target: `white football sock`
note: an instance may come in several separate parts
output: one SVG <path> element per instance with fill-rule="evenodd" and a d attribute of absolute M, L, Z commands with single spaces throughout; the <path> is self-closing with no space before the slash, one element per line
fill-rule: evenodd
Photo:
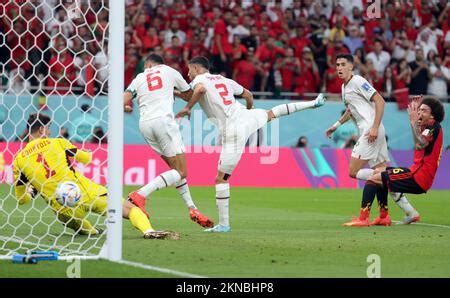
<path fill-rule="evenodd" d="M 188 184 L 186 179 L 182 179 L 175 183 L 175 186 L 180 195 L 185 202 L 188 208 L 193 208 L 197 209 L 197 208 L 194 203 L 191 196 Z"/>
<path fill-rule="evenodd" d="M 404 194 L 400 193 L 392 192 L 390 194 L 395 203 L 402 209 L 407 216 L 415 215 L 418 214 L 416 210 L 414 208 L 409 202 Z"/>
<path fill-rule="evenodd" d="M 363 168 L 365 169 L 360 169 L 356 174 L 356 178 L 358 179 L 367 181 L 369 177 L 373 174 L 374 170 L 373 169 L 369 169 Z"/>
<path fill-rule="evenodd" d="M 272 112 L 273 112 L 276 118 L 278 118 L 281 116 L 287 115 L 306 109 L 313 108 L 316 102 L 317 101 L 313 100 L 311 101 L 301 102 L 297 102 L 286 104 L 279 105 L 272 108 Z"/>
<path fill-rule="evenodd" d="M 159 190 L 175 184 L 175 183 L 181 179 L 181 177 L 177 170 L 172 169 L 161 174 L 151 181 L 146 185 L 137 191 L 140 195 L 142 195 L 146 197 L 156 190 Z"/>
<path fill-rule="evenodd" d="M 229 226 L 229 200 L 230 194 L 229 183 L 222 183 L 220 184 L 216 184 L 216 203 L 218 208 L 219 214 L 219 224 L 225 226 Z"/>

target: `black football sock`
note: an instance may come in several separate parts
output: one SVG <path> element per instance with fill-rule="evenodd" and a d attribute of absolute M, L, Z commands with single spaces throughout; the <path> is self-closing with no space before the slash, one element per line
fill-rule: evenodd
<path fill-rule="evenodd" d="M 380 217 L 386 217 L 388 214 L 388 189 L 386 188 L 382 185 L 378 185 L 377 188 L 377 198 L 380 209 Z"/>

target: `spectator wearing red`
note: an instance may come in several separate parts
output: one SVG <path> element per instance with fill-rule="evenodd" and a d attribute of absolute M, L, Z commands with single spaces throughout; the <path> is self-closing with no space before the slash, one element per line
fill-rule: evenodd
<path fill-rule="evenodd" d="M 138 10 L 138 14 L 135 15 L 132 21 L 133 29 L 141 40 L 145 37 L 147 33 L 147 29 L 150 25 L 147 21 L 147 16 L 145 12 L 141 10 Z"/>
<path fill-rule="evenodd" d="M 185 31 L 189 28 L 189 20 L 191 16 L 189 12 L 186 8 L 184 2 L 184 1 L 179 0 L 175 0 L 172 6 L 174 8 L 172 9 L 168 9 L 168 13 L 167 14 L 170 21 L 177 20 L 179 23 L 180 30 Z"/>
<path fill-rule="evenodd" d="M 210 55 L 208 49 L 204 46 L 199 34 L 195 34 L 190 38 L 188 40 L 183 47 L 183 59 L 186 65 L 188 61 L 194 57 L 199 56 L 206 56 Z"/>
<path fill-rule="evenodd" d="M 31 47 L 32 41 L 26 32 L 25 24 L 19 18 L 14 21 L 13 25 L 14 29 L 6 36 L 6 41 L 10 50 L 10 56 L 11 58 L 8 64 L 10 70 L 20 67 L 27 75 L 31 70 L 31 65 L 27 59 L 27 55 L 26 51 Z"/>
<path fill-rule="evenodd" d="M 256 51 L 256 52 L 255 56 L 262 62 L 266 71 L 268 71 L 273 68 L 273 66 L 278 56 L 284 56 L 284 49 L 280 48 L 275 45 L 275 38 L 271 36 L 269 36 L 267 40 L 262 44 L 260 45 Z"/>
<path fill-rule="evenodd" d="M 194 35 L 199 33 L 202 28 L 203 24 L 200 23 L 199 19 L 192 17 L 194 18 L 190 18 L 188 22 L 189 24 L 189 28 L 185 31 L 186 33 L 186 39 L 189 39 L 193 37 Z"/>
<path fill-rule="evenodd" d="M 328 68 L 326 71 L 326 92 L 329 93 L 335 94 L 339 94 L 341 93 L 341 89 L 343 82 L 343 80 L 338 77 L 337 74 L 336 68 L 332 67 L 333 68 Z"/>
<path fill-rule="evenodd" d="M 279 71 L 281 75 L 282 83 L 282 91 L 287 92 L 292 92 L 294 85 L 294 79 L 300 72 L 301 67 L 299 58 L 294 56 L 294 49 L 290 47 L 286 49 L 284 57 L 278 58 L 274 66 L 274 69 Z"/>
<path fill-rule="evenodd" d="M 308 46 L 303 49 L 303 56 L 301 60 L 301 69 L 300 76 L 296 77 L 295 82 L 295 87 L 294 91 L 302 95 L 305 93 L 315 93 L 318 91 L 320 84 L 320 78 L 318 68 L 316 64 L 311 50 Z"/>
<path fill-rule="evenodd" d="M 233 38 L 232 49 L 231 58 L 232 68 L 234 69 L 235 66 L 238 61 L 242 59 L 242 58 L 247 52 L 247 48 L 243 45 L 242 45 L 240 37 L 238 35 L 234 35 Z"/>
<path fill-rule="evenodd" d="M 214 29 L 212 45 L 212 60 L 213 71 L 217 73 L 223 73 L 227 76 L 231 76 L 231 69 L 229 63 L 232 50 L 231 44 L 229 42 L 229 38 L 227 28 L 227 26 L 230 21 L 231 17 L 231 11 L 226 11 L 222 16 L 216 17 L 214 24 Z"/>
<path fill-rule="evenodd" d="M 142 39 L 142 43 L 144 52 L 148 52 L 149 51 L 153 48 L 158 45 L 160 45 L 160 42 L 157 31 L 155 27 L 149 27 L 146 34 Z"/>
<path fill-rule="evenodd" d="M 256 59 L 254 55 L 254 49 L 250 48 L 247 53 L 243 55 L 243 59 L 239 60 L 236 64 L 234 69 L 232 78 L 241 85 L 245 88 L 249 90 L 255 90 L 264 91 L 264 89 L 260 90 L 259 86 L 255 86 L 256 78 L 258 76 L 263 79 L 264 74 L 264 70 L 262 66 L 261 62 Z"/>
<path fill-rule="evenodd" d="M 49 75 L 47 81 L 48 93 L 53 94 L 65 95 L 72 91 L 71 88 L 75 80 L 76 71 L 73 59 L 63 39 L 57 39 L 55 42 L 55 47 L 52 56 L 49 61 Z"/>
<path fill-rule="evenodd" d="M 327 64 L 329 68 L 334 67 L 335 67 L 336 56 L 339 54 L 343 54 L 344 53 L 348 54 L 350 53 L 348 49 L 344 46 L 342 39 L 338 38 L 336 38 L 332 44 L 327 48 Z"/>
<path fill-rule="evenodd" d="M 421 22 L 421 26 L 425 26 L 429 24 L 431 21 L 433 17 L 433 4 L 430 0 L 430 2 L 426 1 L 415 1 L 418 5 L 417 10 L 417 14 Z"/>
<path fill-rule="evenodd" d="M 266 27 L 270 28 L 272 25 L 271 21 L 267 13 L 268 12 L 262 11 L 259 15 L 255 22 L 255 24 L 260 31 L 263 28 L 261 27 Z"/>
<path fill-rule="evenodd" d="M 392 3 L 387 3 L 386 6 L 385 10 L 390 23 L 390 29 L 393 33 L 397 30 L 401 29 L 404 27 L 405 19 L 405 8 L 399 3 L 401 2 L 396 1 L 395 5 Z"/>
<path fill-rule="evenodd" d="M 124 78 L 124 83 L 125 87 L 129 85 L 133 79 L 134 77 L 136 68 L 139 61 L 137 56 L 138 54 L 137 46 L 133 44 L 131 44 L 126 48 L 125 55 L 125 63 L 124 67 L 125 71 Z"/>
<path fill-rule="evenodd" d="M 166 48 L 165 49 L 165 54 L 164 58 L 167 65 L 173 64 L 180 63 L 182 62 L 183 52 L 183 48 L 180 43 L 178 36 L 174 35 L 176 36 L 172 36 L 172 41 L 170 47 Z"/>
<path fill-rule="evenodd" d="M 414 42 L 416 41 L 418 34 L 418 30 L 415 28 L 414 23 L 412 16 L 406 16 L 405 19 L 404 29 L 406 33 L 408 40 Z"/>
<path fill-rule="evenodd" d="M 310 45 L 311 44 L 311 40 L 306 36 L 304 27 L 297 27 L 296 29 L 295 36 L 289 40 L 289 45 L 295 48 L 295 55 L 296 57 L 301 59 L 303 51 L 303 48 Z"/>
<path fill-rule="evenodd" d="M 344 15 L 343 10 L 343 5 L 341 2 L 337 2 L 337 3 L 335 6 L 332 14 L 329 21 L 330 21 L 330 26 L 331 28 L 335 27 L 335 26 L 339 19 L 340 20 L 342 21 L 342 26 L 345 28 L 347 28 L 350 22 L 349 22 L 348 18 Z"/>

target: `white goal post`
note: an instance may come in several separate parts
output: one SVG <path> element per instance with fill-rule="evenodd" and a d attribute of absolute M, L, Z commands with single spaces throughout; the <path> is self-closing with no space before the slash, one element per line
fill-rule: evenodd
<path fill-rule="evenodd" d="M 86 260 L 102 258 L 119 262 L 122 258 L 123 135 L 124 38 L 125 20 L 125 0 L 80 0 L 16 1 L 12 0 L 0 7 L 0 51 L 0 55 L 8 52 L 8 57 L 0 61 L 0 260 L 12 260 L 41 253 L 47 257 L 53 253 L 58 260 L 82 259 Z M 102 216 L 88 210 L 85 217 L 96 227 L 106 232 L 98 236 L 85 235 L 80 236 L 56 215 L 50 203 L 37 196 L 28 203 L 20 206 L 15 195 L 12 161 L 16 153 L 26 146 L 28 137 L 25 132 L 28 116 L 32 113 L 43 113 L 52 119 L 51 137 L 60 137 L 63 133 L 61 129 L 74 125 L 75 114 L 80 115 L 84 105 L 89 105 L 93 116 L 98 117 L 97 128 L 104 128 L 104 136 L 98 136 L 98 142 L 74 141 L 68 137 L 78 148 L 93 150 L 94 156 L 91 167 L 76 164 L 77 169 L 91 175 L 95 183 L 105 184 L 108 189 L 107 210 Z M 63 64 L 63 75 L 55 80 L 53 64 Z M 75 66 L 64 64 L 61 52 L 67 52 Z M 42 24 L 43 33 L 33 29 Z M 48 47 L 43 46 L 40 42 L 47 39 Z M 94 45 L 95 51 L 90 51 L 89 45 Z M 81 42 L 81 46 L 77 47 L 77 37 Z M 101 65 L 102 56 L 106 62 Z M 107 146 L 102 142 L 107 139 Z M 53 80 L 52 87 L 49 82 Z"/>

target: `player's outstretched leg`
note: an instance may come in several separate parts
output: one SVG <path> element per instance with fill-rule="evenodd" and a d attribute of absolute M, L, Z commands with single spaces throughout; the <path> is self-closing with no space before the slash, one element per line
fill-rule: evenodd
<path fill-rule="evenodd" d="M 297 112 L 302 110 L 309 109 L 317 108 L 324 105 L 326 101 L 326 97 L 321 93 L 316 97 L 316 99 L 312 101 L 300 102 L 294 102 L 292 103 L 279 105 L 272 108 L 271 111 L 272 112 L 274 117 L 277 118 Z"/>
<path fill-rule="evenodd" d="M 189 215 L 191 220 L 197 223 L 201 226 L 206 228 L 210 228 L 214 226 L 214 223 L 206 216 L 199 211 L 192 199 L 187 181 L 185 178 L 174 184 L 176 188 L 189 210 Z"/>

